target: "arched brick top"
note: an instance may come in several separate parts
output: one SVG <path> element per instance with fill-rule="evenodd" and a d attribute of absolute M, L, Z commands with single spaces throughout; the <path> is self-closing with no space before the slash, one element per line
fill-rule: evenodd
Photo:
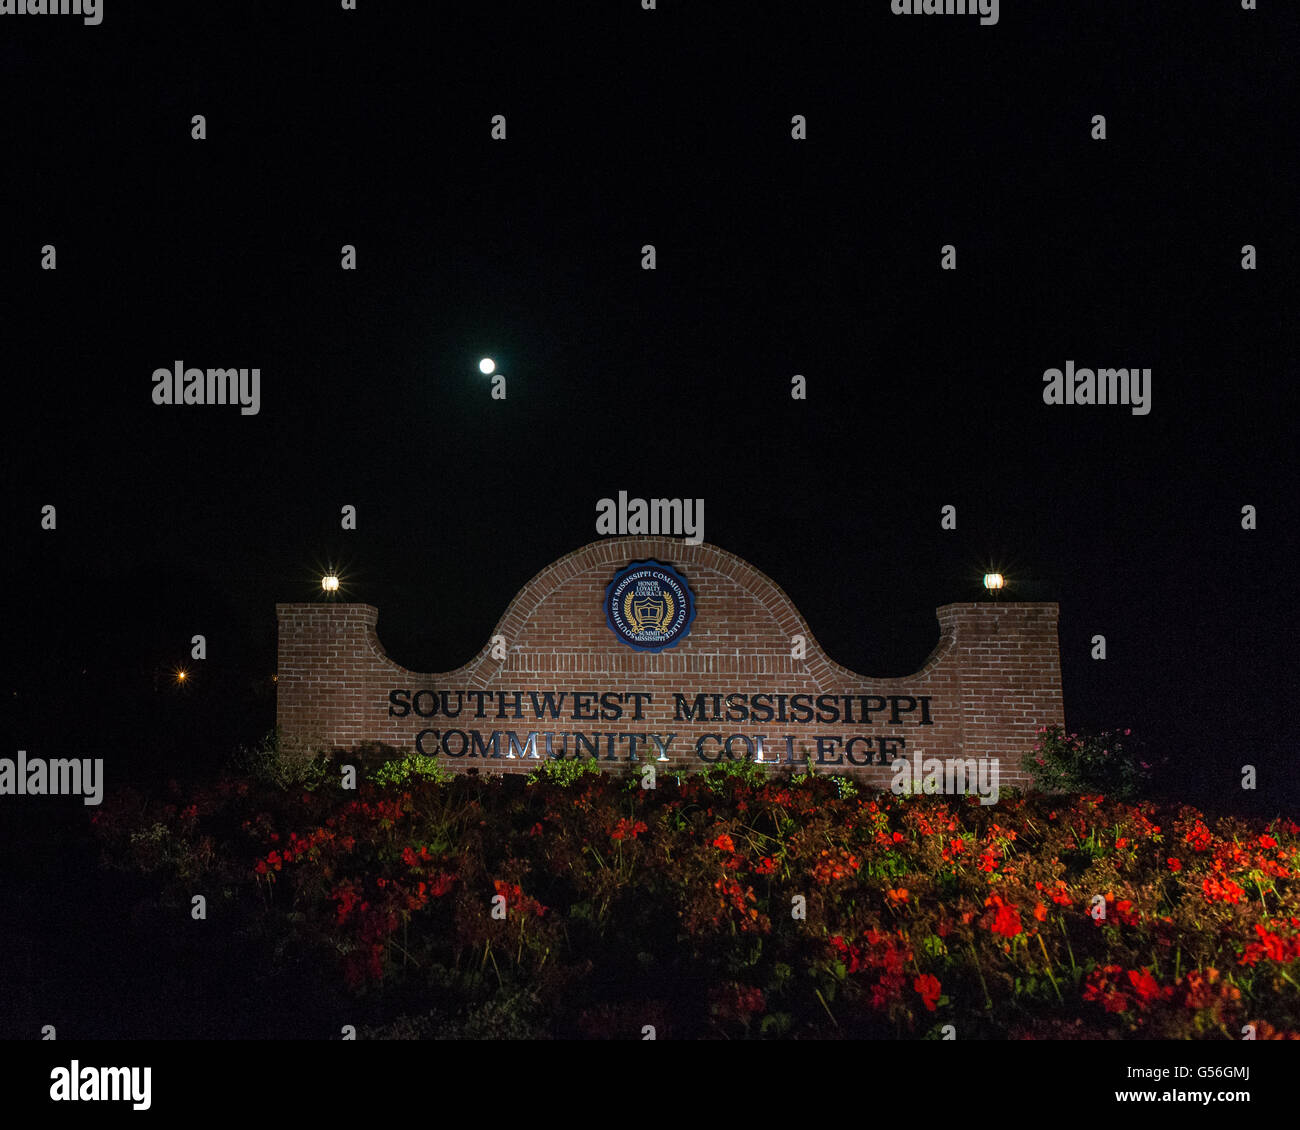
<path fill-rule="evenodd" d="M 616 571 L 632 561 L 651 558 L 673 566 L 689 583 L 696 596 L 697 615 L 707 620 L 716 597 L 725 597 L 731 622 L 752 629 L 729 647 L 709 642 L 698 626 L 676 647 L 660 656 L 706 658 L 722 662 L 749 649 L 772 651 L 774 639 L 785 640 L 782 650 L 789 657 L 795 635 L 805 638 L 804 659 L 790 658 L 791 668 L 805 672 L 819 691 L 831 691 L 847 683 L 857 683 L 864 677 L 830 660 L 792 600 L 776 582 L 747 561 L 716 546 L 663 537 L 615 537 L 590 543 L 543 568 L 520 589 L 491 633 L 505 637 L 507 647 L 528 645 L 530 624 L 549 596 L 578 579 L 594 576 L 601 593 Z M 510 657 L 493 659 L 490 639 L 478 657 L 453 674 L 467 675 L 473 685 L 486 687 L 499 681 L 510 670 Z M 658 656 L 634 652 L 615 640 L 605 624 L 602 606 L 591 604 L 592 615 L 601 631 L 590 643 L 622 659 L 640 658 L 631 669 L 659 669 Z M 940 660 L 952 638 L 944 633 L 918 673 L 923 674 Z M 686 671 L 705 670 L 703 666 L 689 663 L 670 665 Z M 727 670 L 714 664 L 709 670 Z"/>

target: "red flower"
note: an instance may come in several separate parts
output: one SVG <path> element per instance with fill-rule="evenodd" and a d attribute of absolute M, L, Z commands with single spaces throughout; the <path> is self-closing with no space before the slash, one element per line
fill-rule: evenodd
<path fill-rule="evenodd" d="M 1224 879 L 1221 883 L 1218 879 L 1208 878 L 1203 881 L 1202 888 L 1207 900 L 1212 902 L 1217 899 L 1229 903 L 1237 903 L 1246 891 L 1229 879 Z"/>
<path fill-rule="evenodd" d="M 508 907 L 515 909 L 524 914 L 532 913 L 542 917 L 548 908 L 523 893 L 520 886 L 500 880 L 494 880 L 494 888 L 498 894 L 504 896 Z M 437 881 L 435 883 L 435 894 L 439 893 Z"/>
<path fill-rule="evenodd" d="M 1023 931 L 1023 927 L 1015 904 L 1006 904 L 1000 896 L 996 894 L 985 900 L 985 906 L 994 906 L 996 910 L 993 921 L 989 927 L 991 931 L 1011 939 Z"/>
<path fill-rule="evenodd" d="M 1171 856 L 1167 861 L 1167 864 L 1172 872 L 1176 872 L 1182 869 L 1182 865 L 1180 860 Z"/>
<path fill-rule="evenodd" d="M 735 853 L 735 846 L 729 834 L 723 833 L 713 840 L 712 846 L 728 853 Z"/>
<path fill-rule="evenodd" d="M 1128 978 L 1137 994 L 1139 1001 L 1143 1003 L 1159 999 L 1163 995 L 1159 985 L 1149 971 L 1132 970 L 1128 972 Z"/>
<path fill-rule="evenodd" d="M 1118 921 L 1123 925 L 1135 925 L 1139 921 L 1138 916 L 1131 911 L 1132 904 L 1131 900 L 1118 900 L 1115 905 L 1115 915 Z"/>
<path fill-rule="evenodd" d="M 831 945 L 845 961 L 849 973 L 856 972 L 860 966 L 860 950 L 855 946 L 848 945 L 841 936 L 834 936 L 829 939 Z"/>
<path fill-rule="evenodd" d="M 1088 976 L 1082 996 L 1084 1000 L 1101 1002 L 1107 1012 L 1123 1013 L 1127 1010 L 1130 1002 L 1128 996 L 1111 980 L 1114 976 L 1123 972 L 1122 967 L 1112 964 L 1093 970 Z"/>
<path fill-rule="evenodd" d="M 1062 880 L 1058 879 L 1055 884 L 1056 889 L 1050 892 L 1049 896 L 1053 902 L 1059 905 L 1070 905 L 1072 901 L 1068 894 L 1066 883 Z M 1041 881 L 1035 881 L 1035 888 L 1041 891 L 1046 889 Z"/>
<path fill-rule="evenodd" d="M 935 1011 L 941 991 L 940 981 L 931 974 L 923 974 L 914 981 L 914 988 L 922 997 L 923 1002 L 929 1011 Z"/>
<path fill-rule="evenodd" d="M 860 864 L 856 857 L 843 848 L 839 848 L 839 859 L 834 858 L 828 849 L 823 849 L 818 861 L 812 869 L 812 876 L 818 883 L 825 883 L 847 877 L 860 868 Z"/>

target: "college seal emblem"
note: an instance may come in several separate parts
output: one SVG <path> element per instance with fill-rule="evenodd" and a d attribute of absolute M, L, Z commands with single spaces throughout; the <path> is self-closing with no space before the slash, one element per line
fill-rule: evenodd
<path fill-rule="evenodd" d="M 611 630 L 620 641 L 637 650 L 655 652 L 674 647 L 688 634 L 695 616 L 694 596 L 684 579 L 671 567 L 652 560 L 633 562 L 618 572 L 606 589 L 604 604 L 607 622 Z"/>

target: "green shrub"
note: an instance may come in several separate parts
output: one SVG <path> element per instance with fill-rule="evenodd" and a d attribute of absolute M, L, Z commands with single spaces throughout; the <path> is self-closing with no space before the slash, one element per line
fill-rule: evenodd
<path fill-rule="evenodd" d="M 715 792 L 721 791 L 732 781 L 739 781 L 752 787 L 759 787 L 767 781 L 766 763 L 757 763 L 746 760 L 723 760 L 709 766 L 698 773 L 699 778 Z"/>
<path fill-rule="evenodd" d="M 600 775 L 601 771 L 597 759 L 593 757 L 582 759 L 547 760 L 527 776 L 527 782 L 530 786 L 540 781 L 557 785 L 561 787 L 568 787 L 576 783 L 585 775 L 591 774 Z"/>
<path fill-rule="evenodd" d="M 256 746 L 240 746 L 230 758 L 230 769 L 234 774 L 280 790 L 303 788 L 309 792 L 315 790 L 333 774 L 331 755 L 288 748 L 277 726 Z"/>
<path fill-rule="evenodd" d="M 838 795 L 841 799 L 847 799 L 858 795 L 858 786 L 852 779 L 846 776 L 835 776 L 833 779 Z"/>
<path fill-rule="evenodd" d="M 1067 734 L 1062 726 L 1041 729 L 1039 743 L 1023 758 L 1022 767 L 1031 774 L 1036 787 L 1048 792 L 1076 794 L 1100 794 L 1120 800 L 1129 800 L 1142 794 L 1149 783 L 1149 766 L 1123 741 L 1131 732 L 1106 731 L 1095 735 Z"/>
<path fill-rule="evenodd" d="M 437 758 L 420 754 L 410 754 L 402 758 L 387 761 L 377 767 L 369 776 L 369 780 L 381 786 L 404 785 L 413 777 L 441 784 L 449 783 L 456 775 L 444 768 Z"/>

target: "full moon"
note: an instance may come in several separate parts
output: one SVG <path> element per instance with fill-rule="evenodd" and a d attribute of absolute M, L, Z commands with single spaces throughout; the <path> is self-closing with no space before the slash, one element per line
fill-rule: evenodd
<path fill-rule="evenodd" d="M 491 374 L 495 369 L 495 363 L 493 359 L 489 358 L 484 358 L 479 363 L 479 369 L 484 374 Z"/>

